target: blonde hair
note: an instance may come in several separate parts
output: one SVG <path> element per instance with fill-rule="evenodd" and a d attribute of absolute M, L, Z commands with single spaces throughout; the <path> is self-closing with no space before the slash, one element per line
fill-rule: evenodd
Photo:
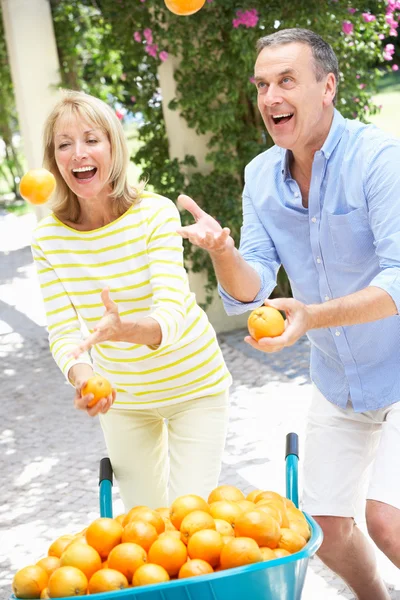
<path fill-rule="evenodd" d="M 79 221 L 81 211 L 78 199 L 65 182 L 58 168 L 55 158 L 55 147 L 54 140 L 55 128 L 60 118 L 73 116 L 80 117 L 102 130 L 109 140 L 111 148 L 111 167 L 108 176 L 108 181 L 112 190 L 110 197 L 114 199 L 113 206 L 113 214 L 117 218 L 123 214 L 134 204 L 139 200 L 145 184 L 139 184 L 135 187 L 129 186 L 127 179 L 127 170 L 129 162 L 129 152 L 124 132 L 121 123 L 111 108 L 101 100 L 83 92 L 64 89 L 62 97 L 57 103 L 46 120 L 44 131 L 44 153 L 43 166 L 55 175 L 57 185 L 52 207 L 55 215 L 61 220 L 75 223 Z"/>

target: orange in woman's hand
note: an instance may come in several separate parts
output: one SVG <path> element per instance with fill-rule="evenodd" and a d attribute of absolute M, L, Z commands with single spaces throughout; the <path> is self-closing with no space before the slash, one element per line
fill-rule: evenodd
<path fill-rule="evenodd" d="M 56 180 L 52 173 L 43 168 L 29 170 L 23 177 L 20 182 L 20 194 L 24 199 L 32 204 L 38 205 L 43 204 L 48 201 L 48 200 L 56 188 Z"/>
<path fill-rule="evenodd" d="M 285 329 L 285 321 L 280 312 L 275 308 L 268 306 L 262 306 L 252 311 L 248 319 L 248 329 L 251 336 L 257 341 L 265 337 L 276 337 L 282 335 Z"/>
<path fill-rule="evenodd" d="M 93 394 L 93 399 L 88 403 L 88 408 L 92 407 L 103 398 L 107 398 L 112 392 L 112 387 L 110 382 L 105 378 L 101 376 L 94 376 L 89 378 L 85 385 L 81 391 L 82 396 L 85 396 L 89 394 Z"/>
<path fill-rule="evenodd" d="M 205 3 L 205 0 L 164 0 L 167 8 L 173 13 L 177 15 L 183 16 L 187 16 L 191 15 L 195 13 L 201 9 Z"/>

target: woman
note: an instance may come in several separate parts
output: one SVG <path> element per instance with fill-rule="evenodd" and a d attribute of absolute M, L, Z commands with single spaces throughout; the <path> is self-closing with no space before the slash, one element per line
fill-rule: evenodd
<path fill-rule="evenodd" d="M 168 505 L 179 495 L 193 493 L 205 496 L 217 485 L 228 421 L 228 390 L 231 380 L 211 325 L 190 291 L 183 263 L 182 238 L 175 232 L 180 226 L 179 212 L 173 202 L 159 195 L 130 187 L 127 182 L 128 150 L 121 124 L 111 109 L 100 100 L 83 93 L 70 91 L 64 94 L 47 119 L 44 137 L 44 165 L 57 179 L 53 212 L 36 227 L 32 246 L 47 312 L 50 348 L 60 369 L 75 388 L 75 406 L 91 416 L 99 415 L 108 451 L 126 509 L 138 504 L 155 508 Z M 89 409 L 90 395 L 82 396 L 82 387 L 94 373 L 104 376 L 112 383 L 114 393 Z"/>

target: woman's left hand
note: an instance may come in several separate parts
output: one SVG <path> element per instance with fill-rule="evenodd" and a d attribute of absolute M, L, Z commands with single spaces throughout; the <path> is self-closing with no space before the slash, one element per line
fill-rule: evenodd
<path fill-rule="evenodd" d="M 101 342 L 110 341 L 120 341 L 121 337 L 121 327 L 122 327 L 117 304 L 110 298 L 109 289 L 105 288 L 101 293 L 101 298 L 106 310 L 103 317 L 95 327 L 93 333 L 91 334 L 70 353 L 76 359 L 84 352 L 89 350 L 94 345 Z"/>

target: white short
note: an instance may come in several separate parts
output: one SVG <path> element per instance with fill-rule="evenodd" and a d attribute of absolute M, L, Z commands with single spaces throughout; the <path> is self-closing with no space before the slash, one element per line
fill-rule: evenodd
<path fill-rule="evenodd" d="M 311 515 L 352 517 L 356 518 L 364 512 L 366 499 L 376 500 L 393 506 L 400 509 L 400 402 L 379 410 L 360 413 L 354 412 L 350 402 L 346 409 L 342 409 L 327 401 L 317 388 L 313 385 L 313 395 L 306 432 L 303 471 L 304 486 L 303 493 L 302 508 Z"/>

